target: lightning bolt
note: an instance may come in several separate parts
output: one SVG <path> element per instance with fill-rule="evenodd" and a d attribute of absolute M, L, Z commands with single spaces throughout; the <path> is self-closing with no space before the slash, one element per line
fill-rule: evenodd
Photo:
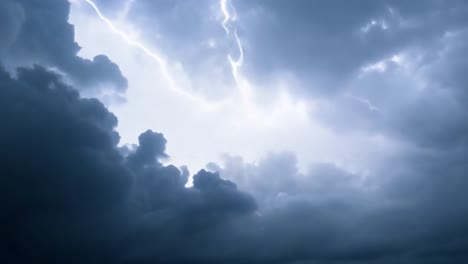
<path fill-rule="evenodd" d="M 138 41 L 133 39 L 127 34 L 116 27 L 113 22 L 106 17 L 102 13 L 98 7 L 93 1 L 89 0 L 83 0 L 91 6 L 94 10 L 97 15 L 108 27 L 113 33 L 118 35 L 121 38 L 129 45 L 138 49 L 158 64 L 161 72 L 164 78 L 167 82 L 170 89 L 178 94 L 187 98 L 192 101 L 199 103 L 207 108 L 211 108 L 217 105 L 195 96 L 179 88 L 170 73 L 168 69 L 167 63 L 162 57 L 162 56 L 146 47 L 145 45 Z"/>
<path fill-rule="evenodd" d="M 241 40 L 238 35 L 236 27 L 232 24 L 236 19 L 235 8 L 230 0 L 220 0 L 221 13 L 224 17 L 221 23 L 221 25 L 225 32 L 227 37 L 232 37 L 237 45 L 239 56 L 235 60 L 232 55 L 228 53 L 227 58 L 231 68 L 231 73 L 244 105 L 250 116 L 256 116 L 258 120 L 263 120 L 272 119 L 274 122 L 274 112 L 270 115 L 266 115 L 258 108 L 254 102 L 254 92 L 251 83 L 243 76 L 241 71 L 244 61 L 244 50 Z M 178 87 L 175 80 L 172 76 L 166 61 L 159 53 L 151 50 L 139 41 L 134 39 L 129 35 L 120 29 L 109 19 L 103 14 L 95 3 L 91 0 L 76 0 L 85 2 L 91 6 L 99 18 L 112 32 L 120 37 L 124 42 L 140 51 L 158 64 L 163 77 L 166 81 L 170 90 L 202 106 L 202 109 L 209 110 L 217 109 L 227 103 L 226 100 L 211 102 L 190 93 L 185 90 Z M 290 109 L 292 105 L 287 99 L 284 105 L 275 107 L 278 109 L 286 108 Z M 129 9 L 134 0 L 128 0 L 127 4 Z"/>
<path fill-rule="evenodd" d="M 235 8 L 231 1 L 232 0 L 220 0 L 219 5 L 220 5 L 221 13 L 224 17 L 221 23 L 221 25 L 225 32 L 227 37 L 231 37 L 234 39 L 237 46 L 239 55 L 235 60 L 231 54 L 226 55 L 231 68 L 231 73 L 242 100 L 244 108 L 247 112 L 247 117 L 252 120 L 257 124 L 261 123 L 266 125 L 270 124 L 274 124 L 277 122 L 277 118 L 282 116 L 286 112 L 292 112 L 303 120 L 306 120 L 306 108 L 305 104 L 301 102 L 297 103 L 293 103 L 287 92 L 283 92 L 280 96 L 279 100 L 275 104 L 275 108 L 267 113 L 256 104 L 254 90 L 252 85 L 248 79 L 243 75 L 241 70 L 244 62 L 244 51 L 242 42 L 238 35 L 234 22 L 237 16 Z"/>
<path fill-rule="evenodd" d="M 234 35 L 239 51 L 239 56 L 237 60 L 234 60 L 230 54 L 228 54 L 228 59 L 232 69 L 232 74 L 235 81 L 241 93 L 244 100 L 250 100 L 252 95 L 252 91 L 250 87 L 250 85 L 239 72 L 241 67 L 243 66 L 244 60 L 244 53 L 243 49 L 242 44 L 237 34 L 237 31 L 234 31 Z"/>
<path fill-rule="evenodd" d="M 232 58 L 231 54 L 228 54 L 227 57 L 231 67 L 231 71 L 232 75 L 241 94 L 243 100 L 246 105 L 253 106 L 251 101 L 253 93 L 249 83 L 240 73 L 240 69 L 243 65 L 244 61 L 244 52 L 242 43 L 238 35 L 235 26 L 232 34 L 236 42 L 239 52 L 239 56 L 237 60 Z M 225 16 L 221 24 L 226 33 L 226 36 L 228 36 L 232 33 L 229 29 L 230 23 L 234 21 L 235 16 L 235 10 L 232 4 L 229 0 L 220 0 L 221 13 Z M 229 5 L 234 11 L 232 15 L 229 10 Z"/>
<path fill-rule="evenodd" d="M 228 10 L 227 3 L 229 2 L 226 0 L 221 0 L 220 4 L 222 13 L 223 13 L 224 17 L 224 18 L 221 24 L 225 31 L 227 36 L 230 32 L 230 31 L 227 25 L 229 21 L 231 18 L 230 14 Z"/>
<path fill-rule="evenodd" d="M 348 97 L 367 106 L 368 110 L 372 112 L 379 112 L 380 114 L 381 110 L 378 107 L 373 104 L 367 99 L 350 94 L 347 94 Z"/>

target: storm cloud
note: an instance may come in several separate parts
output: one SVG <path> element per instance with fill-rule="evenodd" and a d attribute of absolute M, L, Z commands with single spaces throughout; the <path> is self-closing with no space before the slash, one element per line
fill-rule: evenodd
<path fill-rule="evenodd" d="M 20 263 L 34 260 L 49 263 L 71 262 L 78 263 L 105 261 L 123 261 L 127 258 L 139 259 L 139 250 L 146 254 L 155 254 L 154 259 L 177 259 L 176 250 L 187 236 L 187 243 L 196 243 L 189 238 L 206 232 L 206 237 L 222 235 L 211 230 L 233 218 L 252 213 L 256 208 L 256 203 L 249 195 L 239 192 L 234 183 L 221 179 L 218 174 L 202 171 L 195 175 L 193 188 L 185 188 L 188 173 L 173 166 L 164 166 L 156 160 L 164 156 L 165 140 L 161 134 L 148 131 L 139 136 L 140 145 L 127 156 L 122 156 L 117 145 L 119 137 L 115 129 L 118 120 L 96 99 L 80 99 L 78 93 L 61 82 L 58 76 L 36 65 L 33 69 L 19 68 L 17 79 L 13 79 L 3 70 L 1 76 L 1 121 L 9 126 L 2 126 L 0 134 L 2 150 L 0 155 L 2 162 L 2 229 L 2 246 L 4 263 Z M 169 255 L 158 255 L 173 252 Z"/>
<path fill-rule="evenodd" d="M 74 26 L 68 23 L 70 4 L 64 0 L 50 0 L 46 1 L 28 0 L 21 0 L 15 1 L 7 0 L 0 3 L 0 9 L 2 13 L 0 28 L 2 35 L 0 42 L 0 55 L 5 66 L 12 68 L 19 66 L 39 63 L 47 67 L 56 69 L 60 72 L 65 73 L 69 79 L 83 89 L 90 88 L 101 89 L 109 86 L 122 94 L 128 86 L 127 80 L 122 74 L 118 66 L 105 55 L 97 55 L 91 60 L 81 58 L 77 55 L 81 48 L 74 40 Z"/>
<path fill-rule="evenodd" d="M 118 118 L 97 99 L 81 97 L 80 93 L 93 86 L 109 82 L 122 92 L 127 84 L 118 67 L 102 54 L 90 61 L 77 56 L 80 47 L 75 43 L 73 26 L 68 23 L 69 3 L 65 1 L 7 1 L 0 3 L 0 61 L 4 66 L 0 71 L 0 221 L 0 263 L 177 263 L 380 264 L 460 264 L 468 262 L 468 177 L 468 116 L 464 54 L 466 50 L 465 5 L 463 1 L 453 1 L 450 6 L 438 0 L 425 2 L 365 1 L 358 5 L 343 1 L 299 1 L 293 6 L 280 1 L 270 1 L 265 5 L 255 2 L 239 1 L 238 14 L 246 14 L 239 22 L 240 30 L 248 36 L 251 51 L 258 50 L 261 44 L 269 48 L 252 55 L 251 73 L 261 79 L 288 63 L 298 75 L 312 71 L 325 80 L 314 92 L 306 87 L 289 87 L 293 94 L 315 102 L 320 115 L 312 115 L 335 133 L 356 134 L 387 139 L 396 144 L 395 150 L 365 171 L 348 169 L 337 162 L 313 162 L 305 171 L 300 169 L 297 155 L 292 152 L 271 152 L 255 163 L 238 156 L 226 154 L 222 162 L 212 163 L 195 173 L 171 163 L 167 150 L 168 142 L 163 134 L 149 129 L 140 134 L 135 145 L 127 145 L 119 140 Z M 176 14 L 185 14 L 184 2 L 164 2 L 158 18 L 169 23 L 160 28 L 177 28 Z M 161 6 L 151 1 L 140 1 L 128 15 L 142 14 L 141 20 L 151 19 L 146 12 Z M 192 130 L 183 131 L 189 145 L 218 127 L 206 125 L 199 134 Z M 276 32 L 256 32 L 255 17 L 266 13 L 264 23 L 275 25 Z M 184 40 L 196 42 L 204 38 L 186 28 L 184 38 L 170 37 L 179 44 L 173 51 L 184 46 Z M 288 33 L 289 38 L 271 42 L 272 33 Z M 380 60 L 380 66 L 365 70 L 361 68 Z M 134 113 L 136 117 L 147 121 L 149 113 Z M 299 41 L 310 53 L 294 48 Z M 165 110 L 169 116 L 179 105 Z M 283 56 L 271 57 L 267 54 L 279 52 Z M 309 27 L 304 32 L 301 25 L 306 22 Z M 399 60 L 390 58 L 396 53 L 400 54 Z M 118 9 L 113 2 L 108 10 Z M 325 150 L 310 149 L 325 155 Z M 283 48 L 297 53 L 280 52 Z M 243 24 L 251 21 L 249 30 Z M 257 142 L 243 142 L 252 146 Z"/>
<path fill-rule="evenodd" d="M 425 263 L 428 258 L 434 263 L 462 263 L 466 258 L 468 209 L 464 203 L 466 184 L 465 151 L 438 156 L 412 155 L 402 160 L 396 160 L 393 167 L 382 169 L 384 180 L 377 178 L 364 179 L 327 164 L 315 164 L 308 175 L 302 175 L 297 171 L 294 156 L 287 154 L 269 156 L 257 166 L 233 160 L 217 173 L 202 170 L 193 176 L 193 187 L 185 188 L 189 171 L 171 165 L 163 166 L 160 160 L 166 158 L 164 135 L 147 130 L 139 138 L 139 145 L 124 155 L 118 146 L 119 137 L 115 129 L 118 120 L 97 99 L 81 99 L 76 91 L 61 82 L 59 76 L 39 66 L 18 69 L 17 79 L 5 72 L 1 73 L 1 121 L 6 125 L 1 128 L 2 211 L 3 255 L 6 263 L 20 263 L 29 261 L 87 263 L 103 262 L 124 263 L 197 263 L 201 262 L 234 263 L 293 263 L 297 261 L 344 263 Z M 251 191 L 257 198 L 240 191 L 232 181 L 222 179 L 220 175 L 239 181 L 242 189 Z"/>

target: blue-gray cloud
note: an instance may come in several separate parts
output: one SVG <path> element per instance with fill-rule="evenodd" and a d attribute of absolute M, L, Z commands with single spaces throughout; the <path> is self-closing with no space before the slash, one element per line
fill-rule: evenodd
<path fill-rule="evenodd" d="M 0 82 L 0 120 L 10 125 L 0 130 L 1 150 L 2 189 L 1 193 L 3 217 L 1 223 L 2 237 L 2 258 L 4 263 L 25 263 L 34 259 L 45 263 L 66 262 L 80 263 L 104 261 L 125 262 L 125 257 L 137 263 L 139 258 L 147 258 L 175 260 L 187 258 L 191 255 L 176 256 L 174 250 L 184 242 L 196 244 L 193 236 L 200 236 L 200 231 L 209 237 L 212 228 L 236 217 L 251 213 L 256 209 L 255 201 L 248 195 L 238 191 L 235 184 L 220 178 L 217 174 L 201 171 L 195 177 L 194 187 L 186 190 L 187 173 L 172 166 L 164 166 L 156 159 L 165 156 L 165 138 L 160 134 L 148 130 L 139 137 L 140 145 L 125 158 L 118 150 L 118 134 L 114 129 L 118 121 L 97 99 L 80 99 L 78 93 L 61 82 L 58 76 L 37 65 L 33 69 L 19 69 L 17 78 L 13 79 L 2 70 Z M 221 233 L 214 233 L 214 237 L 220 237 Z M 160 256 L 168 251 L 174 253 Z"/>
<path fill-rule="evenodd" d="M 123 148 L 118 145 L 117 118 L 96 99 L 84 99 L 56 73 L 38 65 L 28 68 L 19 68 L 15 75 L 0 69 L 0 180 L 1 220 L 0 260 L 4 263 L 270 263 L 422 263 L 466 263 L 468 259 L 468 208 L 466 204 L 468 146 L 465 63 L 460 55 L 466 51 L 464 22 L 465 3 L 460 1 L 447 2 L 437 1 L 418 2 L 366 1 L 358 5 L 343 1 L 296 2 L 296 6 L 277 1 L 265 2 L 255 11 L 272 15 L 267 19 L 248 12 L 256 3 L 239 2 L 239 13 L 251 14 L 238 22 L 251 43 L 253 67 L 259 76 L 287 64 L 299 73 L 312 71 L 325 80 L 334 77 L 331 84 L 353 79 L 345 86 L 317 86 L 320 91 L 290 90 L 307 97 L 320 94 L 321 120 L 342 133 L 353 131 L 382 134 L 408 144 L 366 176 L 352 173 L 333 164 L 312 164 L 307 173 L 298 172 L 296 156 L 290 153 L 271 154 L 256 164 L 249 164 L 236 157 L 227 157 L 225 164 L 208 166 L 214 171 L 201 170 L 193 176 L 193 187 L 185 188 L 190 174 L 186 168 L 163 164 L 166 154 L 166 140 L 162 134 L 149 130 L 141 134 L 135 148 Z M 117 72 L 117 65 L 110 67 L 107 57 L 99 56 L 92 62 L 77 57 L 78 46 L 73 41 L 73 29 L 66 21 L 69 5 L 62 1 L 4 1 L 0 10 L 0 30 L 5 36 L 1 42 L 2 62 L 19 61 L 19 51 L 47 67 L 56 67 L 82 85 L 103 81 L 94 78 L 94 74 L 115 80 L 108 71 Z M 388 62 L 386 72 L 370 72 L 357 79 L 353 74 L 362 66 L 403 50 L 421 59 L 410 64 L 416 69 L 406 76 L 395 62 Z M 183 2 L 161 2 L 165 7 L 157 18 L 174 28 L 182 27 L 176 18 Z M 147 20 L 156 2 L 142 1 L 132 10 Z M 379 108 L 375 111 L 349 95 L 363 96 Z M 360 28 L 374 18 L 377 22 L 366 34 L 358 37 Z M 181 51 L 188 44 L 180 37 L 172 40 Z M 274 43 L 272 33 L 279 34 L 288 34 L 288 38 Z M 194 41 L 198 35 L 191 31 L 181 34 Z M 45 28 L 62 32 L 53 38 Z M 388 29 L 383 29 L 378 19 L 385 19 Z M 275 30 L 258 23 L 278 25 Z M 271 31 L 256 31 L 260 26 Z M 269 53 L 282 55 L 271 59 Z M 266 50 L 257 53 L 261 44 Z"/>
<path fill-rule="evenodd" d="M 35 63 L 40 63 L 48 67 L 55 68 L 59 71 L 65 73 L 70 80 L 83 88 L 90 87 L 111 87 L 121 94 L 127 89 L 127 80 L 122 74 L 118 66 L 103 55 L 98 55 L 91 60 L 80 58 L 77 54 L 81 48 L 75 41 L 73 25 L 68 23 L 70 4 L 64 0 L 49 0 L 45 1 L 27 0 L 7 0 L 1 2 L 2 21 L 0 28 L 3 37 L 0 43 L 0 55 L 3 63 L 13 68 L 22 65 L 31 65 Z"/>
<path fill-rule="evenodd" d="M 409 2 L 397 1 L 362 1 L 355 3 L 340 0 L 330 1 L 295 1 L 295 5 L 279 0 L 266 2 L 258 1 L 238 1 L 237 6 L 241 17 L 238 22 L 243 29 L 243 34 L 250 45 L 249 59 L 251 66 L 248 70 L 256 72 L 252 77 L 265 75 L 269 77 L 276 70 L 291 70 L 315 85 L 305 85 L 303 92 L 316 94 L 333 93 L 345 89 L 344 83 L 363 66 L 388 57 L 409 48 L 426 48 L 431 45 L 446 32 L 466 27 L 468 7 L 464 1 L 413 1 Z"/>
<path fill-rule="evenodd" d="M 0 121 L 10 124 L 0 129 L 2 190 L 2 210 L 5 216 L 0 223 L 2 231 L 2 258 L 5 263 L 26 263 L 33 260 L 49 263 L 96 263 L 101 262 L 130 263 L 294 263 L 298 261 L 340 263 L 461 263 L 467 260 L 468 237 L 465 226 L 468 216 L 468 210 L 464 204 L 468 182 L 464 174 L 466 170 L 466 147 L 455 152 L 423 153 L 406 153 L 384 166 L 377 177 L 365 179 L 329 164 L 315 164 L 307 175 L 298 174 L 295 157 L 291 154 L 277 154 L 268 157 L 257 165 L 250 165 L 234 159 L 221 169 L 221 174 L 202 170 L 194 176 L 193 187 L 185 188 L 188 177 L 186 169 L 162 165 L 160 159 L 166 157 L 164 135 L 147 130 L 139 138 L 139 145 L 123 155 L 118 146 L 117 119 L 97 99 L 81 99 L 76 91 L 62 83 L 58 75 L 37 66 L 32 69 L 19 69 L 15 79 L 3 70 L 0 75 Z M 220 174 L 239 182 L 242 189 L 251 191 L 257 198 L 240 191 L 232 181 L 221 179 Z"/>

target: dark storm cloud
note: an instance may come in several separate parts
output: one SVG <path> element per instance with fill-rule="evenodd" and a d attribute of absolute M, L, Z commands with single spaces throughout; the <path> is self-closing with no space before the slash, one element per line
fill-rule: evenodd
<path fill-rule="evenodd" d="M 366 177 L 348 172 L 332 164 L 313 164 L 307 173 L 298 172 L 296 157 L 290 153 L 271 154 L 257 164 L 246 164 L 239 158 L 229 157 L 222 166 L 210 164 L 217 172 L 201 170 L 193 176 L 193 187 L 185 188 L 189 175 L 188 169 L 163 164 L 167 142 L 163 135 L 149 130 L 141 134 L 134 148 L 118 147 L 117 118 L 96 99 L 82 99 L 72 87 L 65 85 L 60 76 L 40 66 L 19 69 L 14 77 L 0 69 L 0 211 L 0 262 L 6 263 L 259 263 L 402 264 L 406 263 L 461 264 L 468 262 L 467 158 L 466 85 L 463 70 L 465 64 L 459 55 L 465 51 L 464 34 L 453 35 L 457 40 L 444 45 L 446 52 L 440 56 L 428 56 L 439 50 L 436 44 L 428 46 L 421 73 L 432 84 L 420 90 L 410 88 L 417 84 L 414 79 L 402 77 L 396 66 L 387 72 L 366 75 L 357 91 L 376 104 L 381 111 L 371 112 L 367 105 L 343 95 L 337 102 L 349 115 L 344 117 L 342 111 L 327 114 L 332 123 L 375 131 L 409 142 L 412 146 L 387 161 Z M 3 1 L 0 14 L 19 14 L 0 17 L 9 24 L 0 24 L 1 32 L 5 34 L 0 51 L 12 45 L 50 66 L 57 66 L 60 70 L 80 68 L 84 60 L 75 56 L 78 46 L 65 44 L 73 43 L 73 30 L 66 20 L 69 5 L 50 1 Z M 361 8 L 344 1 L 339 2 L 357 14 L 353 17 L 342 9 L 336 10 L 324 2 L 314 2 L 318 10 L 327 10 L 339 18 L 337 22 L 314 9 L 316 19 L 328 23 L 313 30 L 326 35 L 346 31 L 337 24 L 355 28 L 383 7 L 381 2 L 363 2 Z M 413 21 L 423 13 L 436 21 L 449 9 L 440 1 L 430 1 L 423 4 L 390 2 L 401 15 Z M 339 77 L 369 59 L 361 58 L 359 62 L 346 64 L 335 72 Z M 52 39 L 40 28 L 50 22 L 53 29 L 64 34 Z M 59 66 L 52 50 L 73 55 Z M 103 57 L 96 57 L 95 62 L 87 61 L 86 66 L 98 64 L 105 68 L 109 61 Z M 271 2 L 279 11 L 295 13 L 279 2 Z M 21 27 L 28 19 L 35 22 L 37 31 Z M 459 16 L 444 21 L 453 26 L 462 20 Z M 80 71 L 76 78 L 88 79 L 91 73 Z M 57 14 L 55 22 L 47 21 L 49 11 Z M 330 65 L 339 64 L 340 58 L 330 57 Z M 370 51 L 371 57 L 386 51 Z M 382 90 L 371 89 L 377 82 Z M 464 10 L 448 8 L 455 14 Z M 436 6 L 441 13 L 433 13 Z"/>
<path fill-rule="evenodd" d="M 97 99 L 80 99 L 78 93 L 61 82 L 58 76 L 38 66 L 32 69 L 19 69 L 17 80 L 2 70 L 0 84 L 0 119 L 4 125 L 0 130 L 0 152 L 2 185 L 1 190 L 2 210 L 2 263 L 17 263 L 31 261 L 86 263 L 101 261 L 124 259 L 134 246 L 122 240 L 125 236 L 142 248 L 134 249 L 149 255 L 158 251 L 174 250 L 182 238 L 200 235 L 217 223 L 221 224 L 234 216 L 248 214 L 257 208 L 254 201 L 249 195 L 238 192 L 234 183 L 222 179 L 216 174 L 201 170 L 195 177 L 194 187 L 189 189 L 184 187 L 188 177 L 186 169 L 180 170 L 173 166 L 164 166 L 156 160 L 167 155 L 164 152 L 166 140 L 161 134 L 148 131 L 140 135 L 138 147 L 125 158 L 120 154 L 117 147 L 119 136 L 114 129 L 118 121 Z M 173 240 L 158 246 L 158 241 L 164 236 Z M 146 248 L 153 245 L 157 248 L 153 250 Z M 122 248 L 129 251 L 119 252 Z M 169 259 L 178 257 L 169 255 Z"/>
<path fill-rule="evenodd" d="M 456 148 L 466 143 L 468 132 L 468 110 L 466 102 L 466 89 L 468 82 L 464 73 L 466 64 L 463 59 L 467 46 L 468 6 L 465 1 L 361 1 L 357 3 L 338 1 L 296 1 L 293 6 L 281 0 L 254 4 L 250 1 L 239 1 L 238 12 L 242 17 L 238 20 L 248 44 L 248 72 L 253 72 L 252 77 L 258 78 L 274 76 L 275 71 L 291 71 L 298 76 L 303 85 L 289 87 L 292 93 L 304 97 L 311 97 L 317 104 L 318 111 L 315 117 L 338 131 L 358 131 L 393 138 L 418 147 L 445 150 Z M 365 72 L 361 69 L 379 61 L 385 69 Z M 399 55 L 403 63 L 392 61 L 393 55 Z"/>
<path fill-rule="evenodd" d="M 468 7 L 464 1 L 361 1 L 357 4 L 345 1 L 297 1 L 295 6 L 282 1 L 257 2 L 239 1 L 237 5 L 240 16 L 238 22 L 242 27 L 246 43 L 247 60 L 253 60 L 245 66 L 250 68 L 246 73 L 253 72 L 252 77 L 265 76 L 275 76 L 275 71 L 293 71 L 304 84 L 288 87 L 292 94 L 302 99 L 311 98 L 317 106 L 314 118 L 341 132 L 357 131 L 387 137 L 420 147 L 442 149 L 455 148 L 467 141 L 468 131 L 467 84 L 464 55 L 467 49 L 467 18 Z M 363 68 L 378 62 L 380 68 L 364 71 Z M 391 58 L 399 54 L 398 62 Z M 369 24 L 374 19 L 375 25 Z M 368 29 L 363 30 L 367 23 Z"/>
<path fill-rule="evenodd" d="M 275 0 L 271 1 L 236 1 L 239 17 L 238 22 L 248 46 L 247 52 L 248 68 L 247 72 L 253 72 L 251 78 L 267 78 L 277 71 L 289 70 L 307 80 L 302 88 L 303 93 L 326 94 L 339 92 L 346 88 L 344 82 L 354 75 L 362 66 L 390 57 L 403 50 L 410 48 L 426 48 L 446 32 L 455 30 L 466 26 L 468 7 L 465 1 L 395 1 L 387 0 L 379 1 L 365 0 L 358 3 L 340 0 L 326 1 L 316 1 L 298 0 L 292 4 L 286 1 Z"/>
<path fill-rule="evenodd" d="M 298 174 L 295 157 L 291 154 L 271 155 L 257 165 L 249 165 L 235 159 L 220 174 L 202 170 L 194 176 L 193 187 L 185 188 L 189 173 L 186 169 L 162 165 L 161 160 L 166 157 L 164 136 L 149 130 L 140 135 L 138 146 L 122 155 L 117 145 L 119 137 L 114 129 L 118 120 L 96 99 L 81 99 L 76 91 L 62 83 L 57 75 L 37 66 L 32 69 L 19 69 L 17 79 L 2 71 L 0 75 L 0 119 L 4 125 L 0 130 L 0 164 L 2 183 L 1 197 L 2 203 L 2 257 L 5 263 L 26 263 L 34 260 L 49 263 L 287 263 L 301 262 L 356 263 L 460 263 L 467 260 L 468 235 L 466 231 L 467 209 L 463 202 L 466 198 L 466 151 L 443 153 L 433 156 L 411 154 L 395 161 L 390 168 L 382 168 L 382 178 L 364 179 L 328 164 L 315 164 L 307 175 Z M 233 182 L 223 179 L 219 175 L 238 181 L 243 190 L 251 190 L 261 206 L 249 195 L 240 191 Z"/>
<path fill-rule="evenodd" d="M 0 57 L 3 57 L 5 52 L 10 45 L 15 40 L 18 33 L 24 20 L 24 13 L 22 9 L 16 2 L 5 0 L 2 4 L 0 11 L 0 34 L 2 37 L 2 41 L 0 41 Z"/>
<path fill-rule="evenodd" d="M 460 59 L 466 46 L 465 42 L 466 33 L 462 31 L 451 34 L 450 41 L 444 38 L 434 47 L 412 53 L 403 54 L 403 65 L 393 65 L 387 62 L 386 70 L 368 72 L 348 83 L 349 91 L 345 94 L 324 100 L 320 104 L 321 113 L 316 117 L 339 131 L 361 131 L 372 134 L 379 134 L 421 147 L 440 149 L 455 148 L 467 142 L 468 128 L 468 106 L 466 102 L 466 89 L 468 82 L 462 72 L 464 64 Z M 419 60 L 411 61 L 418 56 Z"/>
<path fill-rule="evenodd" d="M 225 177 L 239 183 L 240 188 L 251 191 L 264 209 L 262 226 L 265 230 L 265 242 L 278 254 L 275 258 L 309 259 L 303 263 L 321 263 L 325 260 L 336 263 L 463 263 L 468 257 L 468 231 L 465 224 L 468 219 L 468 207 L 465 203 L 468 180 L 466 176 L 467 148 L 457 151 L 432 153 L 418 152 L 408 152 L 400 155 L 375 171 L 375 175 L 364 177 L 352 174 L 329 164 L 314 164 L 305 175 L 298 172 L 295 157 L 288 153 L 272 154 L 255 165 L 242 162 L 240 158 L 228 157 L 221 171 Z M 281 237 L 281 242 L 277 241 L 274 237 Z"/>
<path fill-rule="evenodd" d="M 2 263 L 24 263 L 34 259 L 39 262 L 60 262 L 77 257 L 85 251 L 92 255 L 112 249 L 113 245 L 109 244 L 102 247 L 101 237 L 105 237 L 115 226 L 108 222 L 115 209 L 119 208 L 128 190 L 130 176 L 123 164 L 123 159 L 114 148 L 118 140 L 118 134 L 111 129 L 118 123 L 116 117 L 108 112 L 99 101 L 92 99 L 79 99 L 78 93 L 61 83 L 56 75 L 37 66 L 33 69 L 19 69 L 17 80 L 10 77 L 2 70 L 0 98 L 0 118 L 3 124 L 0 130 L 2 185 L 1 189 L 2 211 Z"/>
<path fill-rule="evenodd" d="M 428 56 L 428 62 L 430 65 L 427 70 L 427 74 L 431 77 L 431 81 L 442 87 L 448 88 L 454 91 L 454 94 L 461 104 L 466 103 L 468 96 L 468 80 L 465 69 L 466 69 L 468 65 L 466 60 L 463 60 L 463 54 L 467 54 L 468 50 L 468 28 L 466 27 L 457 31 L 449 32 L 441 39 L 440 44 L 443 53 L 438 56 Z M 432 53 L 438 55 L 437 50 L 433 50 Z"/>
<path fill-rule="evenodd" d="M 68 23 L 70 4 L 64 0 L 5 0 L 0 5 L 0 11 L 6 14 L 1 18 L 0 31 L 2 35 L 0 42 L 0 57 L 6 65 L 16 66 L 21 65 L 31 65 L 37 62 L 65 73 L 75 83 L 82 87 L 112 86 L 120 93 L 125 91 L 127 87 L 127 80 L 122 74 L 118 66 L 103 55 L 98 55 L 91 60 L 80 58 L 77 54 L 81 48 L 74 40 L 74 27 Z"/>

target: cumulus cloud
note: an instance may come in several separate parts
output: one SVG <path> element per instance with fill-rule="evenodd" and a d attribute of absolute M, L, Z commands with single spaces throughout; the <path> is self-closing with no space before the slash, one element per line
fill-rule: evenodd
<path fill-rule="evenodd" d="M 77 54 L 81 48 L 75 41 L 73 25 L 68 23 L 68 18 L 70 6 L 69 2 L 64 0 L 49 0 L 45 1 L 25 0 L 7 0 L 0 3 L 0 8 L 5 15 L 1 17 L 0 31 L 4 37 L 0 41 L 0 55 L 4 64 L 11 67 L 22 65 L 31 65 L 35 63 L 39 63 L 50 68 L 54 68 L 61 72 L 66 74 L 68 78 L 82 88 L 95 87 L 93 88 L 111 87 L 121 94 L 127 87 L 127 80 L 122 74 L 118 66 L 103 55 L 96 56 L 91 60 L 81 58 Z"/>
<path fill-rule="evenodd" d="M 434 263 L 459 262 L 466 260 L 465 249 L 468 242 L 464 223 L 468 214 L 463 202 L 467 182 L 464 176 L 466 154 L 434 157 L 411 155 L 401 161 L 395 160 L 395 168 L 381 168 L 385 179 L 369 183 L 357 176 L 329 164 L 315 164 L 307 175 L 299 174 L 294 154 L 273 154 L 257 165 L 245 163 L 233 157 L 226 166 L 219 166 L 221 173 L 202 170 L 195 174 L 192 187 L 185 188 L 189 173 L 186 169 L 164 164 L 166 141 L 162 134 L 148 130 L 140 135 L 138 145 L 123 155 L 118 146 L 117 119 L 97 99 L 81 99 L 76 91 L 61 82 L 59 76 L 39 66 L 19 69 L 15 79 L 3 70 L 0 75 L 0 119 L 5 126 L 0 129 L 2 190 L 0 194 L 2 202 L 2 256 L 5 263 L 26 263 L 32 261 L 52 263 L 96 263 L 100 262 L 125 263 L 294 263 L 298 261 L 340 263 L 422 263 L 429 259 Z M 233 182 L 222 177 L 239 181 L 241 190 L 250 190 L 257 199 L 239 189 Z"/>
<path fill-rule="evenodd" d="M 281 153 L 271 154 L 256 164 L 247 163 L 238 157 L 226 157 L 224 164 L 216 166 L 226 178 L 239 182 L 239 187 L 250 191 L 257 199 L 262 209 L 262 227 L 267 237 L 263 245 L 267 244 L 273 248 L 269 256 L 275 259 L 284 259 L 278 263 L 316 263 L 326 261 L 333 263 L 436 263 L 461 263 L 466 259 L 467 239 L 464 222 L 468 219 L 468 207 L 463 205 L 465 194 L 464 189 L 468 182 L 463 172 L 466 171 L 466 150 L 456 152 L 432 154 L 422 152 L 406 152 L 393 159 L 370 175 L 359 175 L 348 172 L 332 164 L 313 164 L 306 174 L 298 171 L 296 158 L 290 153 Z"/>
<path fill-rule="evenodd" d="M 39 66 L 32 69 L 20 68 L 16 80 L 3 70 L 1 76 L 1 110 L 0 118 L 5 125 L 0 132 L 2 149 L 0 154 L 2 162 L 2 211 L 5 217 L 2 221 L 2 233 L 6 234 L 2 239 L 3 258 L 7 264 L 34 261 L 55 262 L 68 261 L 79 263 L 122 259 L 136 253 L 124 238 L 135 241 L 141 248 L 134 249 L 147 255 L 169 251 L 168 259 L 177 259 L 175 250 L 179 243 L 205 232 L 209 234 L 215 226 L 236 217 L 251 213 L 257 208 L 251 196 L 239 192 L 234 183 L 221 179 L 218 174 L 202 171 L 195 175 L 194 188 L 185 188 L 188 171 L 171 166 L 163 166 L 157 159 L 165 156 L 165 138 L 160 134 L 148 131 L 140 135 L 140 145 L 127 156 L 122 156 L 118 150 L 118 134 L 114 129 L 118 121 L 97 99 L 80 99 L 78 93 L 61 82 L 58 76 Z M 130 251 L 109 253 L 122 247 Z M 167 242 L 161 240 L 165 235 Z"/>

